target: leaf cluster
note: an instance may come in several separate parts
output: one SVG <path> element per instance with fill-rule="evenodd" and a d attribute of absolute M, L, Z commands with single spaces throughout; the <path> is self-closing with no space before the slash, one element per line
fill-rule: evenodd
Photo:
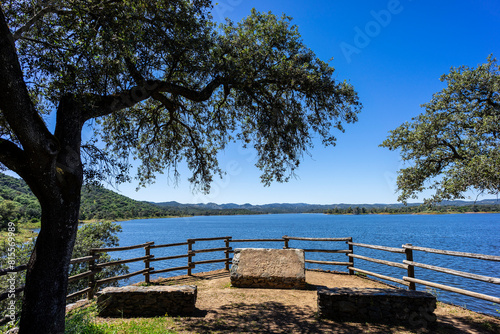
<path fill-rule="evenodd" d="M 423 105 L 425 112 L 394 130 L 381 146 L 400 151 L 402 160 L 412 165 L 399 171 L 397 186 L 400 193 L 399 200 L 405 202 L 410 198 L 417 198 L 418 193 L 428 188 L 436 192 L 427 202 L 438 202 L 449 199 L 464 198 L 463 193 L 470 189 L 475 189 L 478 193 L 499 194 L 500 187 L 500 68 L 497 60 L 490 56 L 486 62 L 474 68 L 463 66 L 451 69 L 449 74 L 442 75 L 441 81 L 446 82 L 447 87 L 435 94 L 430 102 Z"/>
<path fill-rule="evenodd" d="M 121 226 L 112 222 L 97 222 L 85 224 L 79 228 L 74 248 L 73 249 L 72 258 L 76 258 L 88 256 L 90 248 L 98 248 L 117 247 L 119 243 L 118 233 L 122 231 Z M 95 275 L 95 280 L 122 275 L 128 273 L 128 266 L 122 264 L 102 268 L 101 272 Z M 87 280 L 83 279 L 71 283 L 68 287 L 68 294 L 81 290 L 89 286 Z M 88 263 L 78 263 L 71 266 L 68 276 L 73 276 L 88 270 Z M 120 260 L 119 258 L 113 258 L 107 253 L 100 253 L 100 257 L 95 263 L 102 263 Z M 107 283 L 102 286 L 116 286 L 119 282 L 113 282 Z"/>

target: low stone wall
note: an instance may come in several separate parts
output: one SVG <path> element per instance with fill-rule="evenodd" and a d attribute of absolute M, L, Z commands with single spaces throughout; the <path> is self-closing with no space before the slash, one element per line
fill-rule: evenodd
<path fill-rule="evenodd" d="M 297 249 L 269 249 L 245 248 L 243 249 L 235 249 L 232 264 L 230 276 L 232 286 L 239 287 L 262 288 L 299 289 L 304 289 L 306 285 L 305 278 L 305 272 L 304 251 Z"/>
<path fill-rule="evenodd" d="M 436 307 L 436 298 L 431 294 L 423 292 L 398 289 L 354 288 L 318 288 L 318 311 L 320 316 L 334 320 L 345 321 L 364 322 L 369 321 L 387 323 L 402 323 L 407 324 L 413 327 L 424 327 L 436 321 L 436 317 L 433 313 Z"/>
<path fill-rule="evenodd" d="M 197 287 L 190 285 L 182 285 L 180 286 L 136 286 L 114 287 L 108 287 L 102 290 L 98 295 L 99 316 L 122 317 L 146 317 L 172 315 L 186 315 L 194 312 L 197 295 Z"/>

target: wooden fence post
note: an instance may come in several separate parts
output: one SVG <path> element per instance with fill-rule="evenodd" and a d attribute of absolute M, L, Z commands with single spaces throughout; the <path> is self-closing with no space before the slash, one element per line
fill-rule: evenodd
<path fill-rule="evenodd" d="M 284 242 L 284 247 L 282 248 L 287 249 L 289 248 L 289 240 L 288 236 L 283 236 Z"/>
<path fill-rule="evenodd" d="M 354 257 L 349 257 L 349 254 L 353 254 L 354 248 L 355 247 L 351 244 L 349 243 L 352 243 L 352 237 L 350 237 L 350 241 L 346 242 L 348 243 L 348 247 L 351 252 L 345 254 L 348 256 L 350 264 L 349 267 L 354 267 Z M 349 275 L 353 275 L 355 274 L 354 270 L 349 269 Z"/>
<path fill-rule="evenodd" d="M 93 273 L 89 276 L 88 281 L 88 287 L 90 288 L 88 292 L 87 293 L 87 299 L 89 300 L 93 299 L 95 293 L 96 287 L 96 282 L 95 275 L 94 271 L 96 271 L 96 258 L 95 260 L 96 254 L 97 253 L 92 250 L 90 250 L 90 254 L 93 258 L 88 262 L 89 264 L 88 269 Z"/>
<path fill-rule="evenodd" d="M 225 254 L 226 261 L 225 264 L 225 270 L 229 271 L 230 269 L 229 265 L 230 259 L 230 251 L 233 249 L 226 249 Z M 231 248 L 230 245 L 230 241 L 232 237 L 227 237 L 223 240 L 225 240 L 225 247 L 227 248 Z"/>
<path fill-rule="evenodd" d="M 145 283 L 149 284 L 150 282 L 150 276 L 149 272 L 150 266 L 150 250 L 151 244 L 148 244 L 148 245 L 144 247 L 145 251 L 145 256 L 148 256 L 148 258 L 144 260 L 145 265 L 145 269 L 149 270 L 144 273 L 145 279 Z"/>
<path fill-rule="evenodd" d="M 192 246 L 195 242 L 194 240 L 190 239 L 187 240 L 188 244 L 188 264 L 187 275 L 190 276 L 192 275 L 192 270 L 194 267 L 194 265 L 192 261 L 193 252 L 193 248 Z"/>
<path fill-rule="evenodd" d="M 408 261 L 413 261 L 413 254 L 412 249 L 406 248 L 405 247 L 406 259 Z M 415 278 L 414 271 L 414 266 L 412 265 L 408 265 L 407 274 L 409 278 Z M 409 286 L 409 290 L 416 290 L 416 287 L 414 282 L 410 282 Z M 412 244 L 405 244 L 408 246 L 412 246 Z"/>

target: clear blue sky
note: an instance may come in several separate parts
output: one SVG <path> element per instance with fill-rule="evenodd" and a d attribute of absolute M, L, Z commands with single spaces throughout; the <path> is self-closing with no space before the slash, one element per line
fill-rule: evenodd
<path fill-rule="evenodd" d="M 156 184 L 135 192 L 137 182 L 118 186 L 119 192 L 134 199 L 159 202 L 174 201 L 185 203 L 213 202 L 218 203 L 243 203 L 260 204 L 282 202 L 301 202 L 322 204 L 341 203 L 396 203 L 395 186 L 396 172 L 402 166 L 398 153 L 377 146 L 387 137 L 389 131 L 422 112 L 420 105 L 429 101 L 433 94 L 445 86 L 438 79 L 453 66 L 467 65 L 472 67 L 484 62 L 490 53 L 500 58 L 500 0 L 459 1 L 443 0 L 438 1 L 418 0 L 337 1 L 331 0 L 309 1 L 287 0 L 215 0 L 214 18 L 221 22 L 225 16 L 236 22 L 249 14 L 252 7 L 260 11 L 271 11 L 279 16 L 283 13 L 293 17 L 306 45 L 325 61 L 334 58 L 330 64 L 335 67 L 337 80 L 349 80 L 357 91 L 364 106 L 357 123 L 347 126 L 346 132 L 337 134 L 337 147 L 323 148 L 319 142 L 311 152 L 312 156 L 305 156 L 297 172 L 298 177 L 285 184 L 274 183 L 270 188 L 261 185 L 252 150 L 241 150 L 237 145 L 230 146 L 220 157 L 221 167 L 228 171 L 225 179 L 214 181 L 212 193 L 206 196 L 193 192 L 187 179 L 191 174 L 182 166 L 180 183 L 176 186 L 164 175 L 159 176 Z"/>
<path fill-rule="evenodd" d="M 402 0 L 356 1 L 240 0 L 219 0 L 213 13 L 215 19 L 221 21 L 225 16 L 237 22 L 249 14 L 252 7 L 260 11 L 270 11 L 281 16 L 282 12 L 293 17 L 306 45 L 325 61 L 334 58 L 330 64 L 335 67 L 338 80 L 349 80 L 357 91 L 364 107 L 357 123 L 347 126 L 345 134 L 339 133 L 336 147 L 323 148 L 320 143 L 311 151 L 312 156 L 304 156 L 303 162 L 297 171 L 298 177 L 285 184 L 275 183 L 269 187 L 261 185 L 252 150 L 241 150 L 237 145 L 231 146 L 220 157 L 221 166 L 228 172 L 226 178 L 214 181 L 212 193 L 206 196 L 193 192 L 188 181 L 189 171 L 182 169 L 180 183 L 176 186 L 160 175 L 156 184 L 135 192 L 136 184 L 119 186 L 121 193 L 138 200 L 159 201 L 234 203 L 260 204 L 282 202 L 300 202 L 324 204 L 339 203 L 393 203 L 397 201 L 395 190 L 396 171 L 403 166 L 397 153 L 377 146 L 387 137 L 389 131 L 422 112 L 420 105 L 429 101 L 433 94 L 445 86 L 438 79 L 453 66 L 467 65 L 472 67 L 484 62 L 490 53 L 500 58 L 500 4 L 499 0 L 453 1 Z"/>

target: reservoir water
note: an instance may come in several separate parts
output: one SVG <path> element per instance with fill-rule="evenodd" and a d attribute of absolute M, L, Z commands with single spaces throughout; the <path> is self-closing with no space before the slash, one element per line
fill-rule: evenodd
<path fill-rule="evenodd" d="M 191 238 L 204 238 L 230 236 L 234 239 L 280 238 L 284 236 L 322 238 L 353 237 L 353 242 L 393 247 L 399 247 L 407 243 L 423 247 L 500 256 L 500 214 L 401 215 L 335 215 L 313 214 L 281 214 L 277 215 L 221 216 L 135 220 L 120 222 L 124 232 L 119 234 L 121 247 L 154 241 L 156 245 L 183 242 Z M 491 261 L 426 253 L 419 251 L 413 251 L 413 261 L 488 276 L 500 278 L 500 263 Z M 415 268 L 415 277 L 421 279 L 494 296 L 500 298 L 500 286 L 432 271 L 427 269 Z M 499 316 L 500 305 L 495 305 L 491 302 L 439 290 L 434 290 L 438 300 L 465 307 L 469 309 Z M 394 277 L 400 279 L 407 274 L 406 270 L 355 259 L 355 267 Z M 407 258 L 403 255 L 353 246 L 355 254 L 402 263 Z M 289 246 L 293 248 L 316 249 L 347 249 L 345 242 L 312 242 L 291 240 Z M 346 254 L 306 253 L 306 259 L 329 261 L 348 261 Z M 152 249 L 151 253 L 158 257 L 187 254 L 187 246 Z M 187 258 L 154 262 L 150 266 L 160 269 L 187 265 Z M 246 247 L 283 248 L 283 242 L 268 243 L 233 243 L 232 248 Z M 130 258 L 144 256 L 144 249 L 111 253 L 113 258 Z M 224 241 L 196 242 L 192 249 L 202 249 L 224 247 Z M 224 258 L 224 252 L 196 254 L 194 261 Z M 194 272 L 223 269 L 224 263 L 198 265 Z M 348 272 L 346 266 L 329 266 L 313 264 L 306 264 L 306 268 L 316 268 Z M 184 275 L 186 270 L 155 275 L 151 278 Z M 123 285 L 143 281 L 143 275 L 139 275 L 119 283 Z M 130 272 L 141 270 L 144 266 L 143 262 L 129 263 Z M 425 286 L 417 285 L 417 290 L 426 290 Z"/>

